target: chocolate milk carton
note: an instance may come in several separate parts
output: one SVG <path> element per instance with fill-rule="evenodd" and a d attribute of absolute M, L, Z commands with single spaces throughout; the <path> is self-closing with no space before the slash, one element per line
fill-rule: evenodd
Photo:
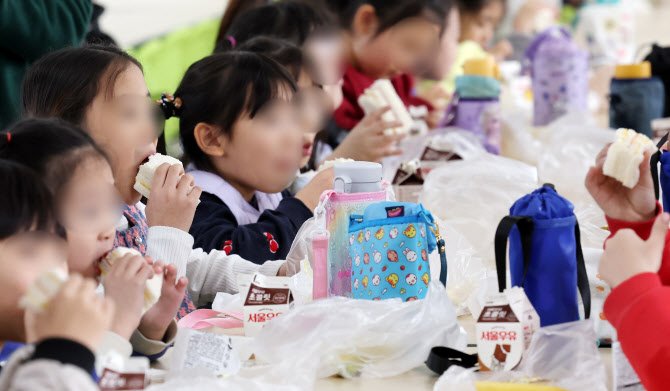
<path fill-rule="evenodd" d="M 244 329 L 246 337 L 254 337 L 259 334 L 266 323 L 288 311 L 291 307 L 293 302 L 293 297 L 289 285 L 289 277 L 273 277 L 256 274 L 249 280 L 249 276 L 238 275 L 238 281 L 240 285 L 240 291 L 243 295 L 244 299 L 243 311 L 244 311 Z"/>
<path fill-rule="evenodd" d="M 540 318 L 525 294 L 522 288 L 514 287 L 502 293 L 489 297 L 484 305 L 476 325 L 478 352 L 480 370 L 485 371 L 512 370 L 518 366 L 523 356 L 524 352 L 529 346 L 534 331 L 540 328 Z"/>

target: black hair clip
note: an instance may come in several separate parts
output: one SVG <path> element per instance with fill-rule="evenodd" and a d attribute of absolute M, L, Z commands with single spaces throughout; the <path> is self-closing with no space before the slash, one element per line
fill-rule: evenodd
<path fill-rule="evenodd" d="M 155 102 L 159 104 L 164 115 L 166 120 L 174 117 L 178 117 L 182 104 L 181 98 L 175 98 L 172 94 L 162 93 L 160 99 Z"/>

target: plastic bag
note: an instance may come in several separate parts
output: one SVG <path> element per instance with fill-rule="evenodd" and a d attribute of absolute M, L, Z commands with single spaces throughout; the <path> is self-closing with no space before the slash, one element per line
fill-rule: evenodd
<path fill-rule="evenodd" d="M 591 317 L 593 320 L 594 329 L 598 340 L 602 343 L 610 343 L 616 339 L 616 331 L 612 325 L 607 321 L 604 312 L 604 304 L 607 297 L 612 290 L 603 279 L 599 277 L 598 269 L 599 263 L 603 252 L 602 247 L 598 248 L 584 248 L 583 251 L 589 283 L 591 296 Z M 583 319 L 583 312 L 580 313 Z"/>
<path fill-rule="evenodd" d="M 541 147 L 541 142 L 534 137 L 534 129 L 531 125 L 532 121 L 532 110 L 511 110 L 503 110 L 502 115 L 502 144 L 501 155 L 509 158 L 518 160 L 525 163 L 533 166 L 537 165 L 538 160 Z"/>
<path fill-rule="evenodd" d="M 595 204 L 584 184 L 585 178 L 589 168 L 594 165 L 596 156 L 606 145 L 614 140 L 614 132 L 607 128 L 601 128 L 591 124 L 590 117 L 576 113 L 565 115 L 538 134 L 542 147 L 537 166 L 539 177 L 541 183 L 552 183 L 560 193 L 578 208 Z"/>
<path fill-rule="evenodd" d="M 468 300 L 478 288 L 482 281 L 488 274 L 493 272 L 488 272 L 485 264 L 482 258 L 477 255 L 474 246 L 462 235 L 449 225 L 436 217 L 436 219 L 441 235 L 445 241 L 446 252 L 448 268 L 447 283 L 447 293 L 456 310 L 457 316 L 461 316 L 470 312 L 468 308 Z M 431 278 L 435 279 L 439 278 L 440 266 L 439 252 L 434 252 L 429 257 L 431 272 Z"/>
<path fill-rule="evenodd" d="M 607 376 L 606 371 L 595 343 L 595 335 L 592 321 L 589 320 L 556 325 L 539 329 L 534 334 L 530 345 L 518 370 L 506 372 L 474 372 L 474 369 L 466 369 L 456 366 L 450 367 L 435 384 L 434 391 L 476 391 L 475 384 L 482 381 L 501 382 L 512 382 L 527 378 L 538 378 L 547 380 L 539 384 L 562 388 L 569 391 L 606 391 Z"/>
<path fill-rule="evenodd" d="M 423 364 L 433 346 L 447 346 L 463 350 L 466 345 L 466 334 L 458 323 L 454 309 L 442 285 L 436 281 L 430 284 L 428 295 L 425 299 L 403 303 L 399 300 L 369 301 L 336 297 L 318 300 L 293 310 L 267 324 L 256 339 L 254 350 L 257 359 L 270 364 L 293 363 L 294 368 L 300 368 L 303 363 L 315 364 L 317 377 L 322 378 L 338 374 L 347 377 L 357 376 L 375 378 L 395 376 Z"/>
<path fill-rule="evenodd" d="M 581 321 L 561 324 L 543 328 L 535 332 L 521 366 L 521 371 L 543 378 L 556 380 L 557 386 L 570 390 L 606 390 L 607 374 L 595 342 L 596 337 L 592 320 Z"/>
<path fill-rule="evenodd" d="M 199 391 L 203 390 L 222 391 L 304 391 L 313 390 L 315 379 L 315 367 L 308 362 L 295 363 L 285 362 L 277 365 L 269 365 L 249 363 L 245 364 L 237 375 L 219 378 L 203 374 L 202 372 L 194 371 L 190 373 L 184 372 L 170 372 L 168 380 L 163 384 L 147 387 L 148 391 Z"/>
<path fill-rule="evenodd" d="M 426 179 L 420 201 L 434 216 L 439 218 L 465 237 L 467 241 L 473 245 L 477 255 L 483 259 L 487 267 L 493 269 L 495 264 L 494 247 L 495 230 L 501 219 L 509 213 L 509 209 L 514 202 L 537 187 L 537 173 L 536 168 L 514 160 L 485 153 L 470 160 L 450 162 L 431 171 Z"/>
<path fill-rule="evenodd" d="M 314 216 L 305 221 L 296 235 L 286 259 L 287 263 L 287 276 L 292 276 L 296 274 L 300 271 L 300 265 L 303 260 L 307 260 L 313 268 L 313 261 L 312 234 L 316 229 L 317 225 Z"/>

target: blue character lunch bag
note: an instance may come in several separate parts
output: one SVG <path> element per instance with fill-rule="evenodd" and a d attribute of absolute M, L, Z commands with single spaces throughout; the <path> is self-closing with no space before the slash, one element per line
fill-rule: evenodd
<path fill-rule="evenodd" d="M 506 286 L 507 252 L 507 241 L 509 236 L 509 262 L 512 286 L 521 286 L 539 315 L 542 327 L 579 320 L 578 291 L 581 295 L 584 306 L 586 319 L 590 316 L 590 289 L 580 241 L 580 232 L 573 205 L 558 194 L 552 185 L 548 184 L 532 193 L 521 198 L 510 208 L 510 216 L 503 218 L 497 230 L 495 240 L 495 251 L 499 290 L 503 292 Z"/>
<path fill-rule="evenodd" d="M 440 281 L 446 285 L 447 270 L 445 246 L 432 215 L 419 204 L 398 202 L 379 202 L 366 207 L 363 215 L 352 215 L 350 219 L 349 236 L 350 254 L 352 266 L 352 297 L 356 299 L 377 300 L 400 298 L 404 301 L 418 300 L 426 297 L 430 281 L 429 254 L 439 247 L 441 262 Z"/>

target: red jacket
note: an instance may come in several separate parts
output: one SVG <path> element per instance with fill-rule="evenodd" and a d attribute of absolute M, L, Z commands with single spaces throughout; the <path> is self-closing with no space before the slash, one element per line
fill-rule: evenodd
<path fill-rule="evenodd" d="M 343 93 L 343 101 L 340 107 L 335 111 L 334 116 L 337 126 L 342 129 L 349 130 L 353 129 L 363 118 L 365 114 L 363 110 L 358 104 L 358 97 L 362 95 L 366 89 L 374 83 L 376 79 L 360 72 L 350 65 L 348 65 L 344 74 L 342 87 Z M 390 80 L 400 98 L 407 107 L 412 106 L 426 106 L 430 112 L 433 108 L 432 105 L 422 98 L 413 95 L 414 81 L 413 77 L 408 74 L 403 74 Z"/>
<path fill-rule="evenodd" d="M 647 391 L 667 390 L 670 384 L 670 372 L 667 365 L 670 360 L 670 341 L 665 333 L 670 327 L 670 231 L 665 244 L 662 266 L 658 274 L 650 273 L 639 274 L 624 282 L 612 290 L 604 305 L 604 313 L 610 323 L 616 328 L 623 350 Z M 632 229 L 644 240 L 648 240 L 655 219 L 641 223 L 634 223 L 615 220 L 607 218 L 612 235 L 621 229 Z M 657 209 L 659 216 L 662 210 L 659 204 Z"/>

